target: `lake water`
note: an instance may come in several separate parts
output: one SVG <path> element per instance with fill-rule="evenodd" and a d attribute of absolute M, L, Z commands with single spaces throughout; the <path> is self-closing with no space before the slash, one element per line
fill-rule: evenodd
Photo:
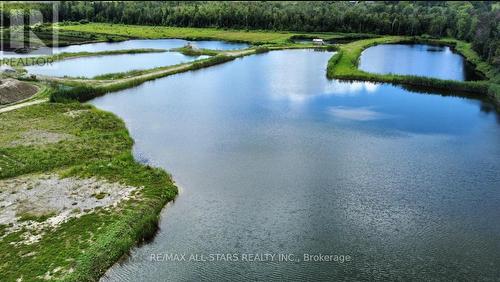
<path fill-rule="evenodd" d="M 134 154 L 139 161 L 169 170 L 182 190 L 176 201 L 164 210 L 160 223 L 160 231 L 152 242 L 132 250 L 129 258 L 109 270 L 102 281 L 173 281 L 274 280 L 278 281 L 387 280 L 492 280 L 500 278 L 500 223 L 500 119 L 489 103 L 464 98 L 414 93 L 399 87 L 383 84 L 330 81 L 325 78 L 326 63 L 333 53 L 289 49 L 245 57 L 225 64 L 163 78 L 95 99 L 91 103 L 123 118 L 135 141 Z M 284 254 L 298 262 L 264 261 L 217 261 L 152 261 L 151 255 L 182 254 L 208 258 L 217 254 L 234 254 L 241 259 L 243 254 Z M 350 262 L 304 262 L 303 254 L 350 255 Z"/>
<path fill-rule="evenodd" d="M 243 49 L 249 47 L 249 45 L 245 43 L 240 43 L 221 41 L 211 41 L 207 40 L 201 41 L 189 41 L 180 39 L 137 39 L 133 40 L 129 40 L 118 42 L 104 42 L 84 44 L 50 48 L 40 48 L 28 54 L 19 54 L 12 52 L 8 52 L 0 51 L 0 57 L 18 57 L 37 56 L 49 54 L 57 54 L 67 52 L 95 52 L 119 50 L 150 48 L 159 49 L 167 49 L 176 48 L 184 46 L 189 42 L 193 45 L 203 49 L 226 50 Z"/>
<path fill-rule="evenodd" d="M 210 56 L 187 56 L 177 52 L 159 52 L 155 53 L 125 54 L 86 57 L 62 60 L 49 64 L 28 66 L 24 68 L 31 74 L 62 77 L 64 76 L 73 77 L 82 77 L 91 78 L 101 74 L 124 72 L 134 70 L 141 70 L 178 64 L 200 59 L 208 58 Z"/>
<path fill-rule="evenodd" d="M 359 64 L 360 69 L 372 73 L 413 75 L 464 81 L 465 80 L 480 80 L 481 77 L 476 73 L 471 65 L 466 63 L 465 58 L 454 52 L 447 46 L 434 46 L 422 44 L 385 44 L 368 48 L 362 52 Z"/>

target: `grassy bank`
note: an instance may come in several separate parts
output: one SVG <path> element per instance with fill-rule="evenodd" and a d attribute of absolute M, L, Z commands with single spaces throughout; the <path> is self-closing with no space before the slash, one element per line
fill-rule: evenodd
<path fill-rule="evenodd" d="M 361 40 L 339 46 L 338 52 L 329 60 L 327 68 L 327 77 L 348 80 L 353 80 L 383 82 L 406 85 L 440 91 L 451 91 L 488 96 L 498 104 L 500 103 L 498 99 L 499 94 L 496 93 L 495 82 L 498 78 L 492 67 L 480 60 L 478 55 L 473 51 L 467 43 L 449 39 L 432 39 L 396 36 L 389 36 L 378 38 Z M 439 44 L 452 46 L 468 60 L 475 65 L 479 72 L 483 73 L 489 79 L 485 81 L 465 81 L 445 80 L 426 77 L 405 75 L 385 74 L 368 73 L 358 69 L 358 64 L 362 51 L 369 47 L 381 44 L 406 43 L 419 43 L 424 43 Z"/>
<path fill-rule="evenodd" d="M 48 275 L 54 279 L 70 281 L 94 281 L 111 265 L 141 239 L 152 235 L 155 231 L 159 213 L 166 202 L 174 198 L 177 190 L 169 175 L 162 170 L 142 165 L 134 161 L 131 153 L 132 141 L 122 121 L 113 115 L 79 103 L 63 104 L 50 104 L 46 103 L 0 114 L 0 180 L 28 175 L 47 174 L 55 174 L 61 177 L 94 178 L 139 187 L 134 197 L 109 209 L 97 209 L 63 223 L 57 228 L 43 230 L 44 234 L 39 241 L 31 244 L 23 243 L 25 230 L 20 230 L 3 236 L 8 226 L 1 226 L 0 238 L 0 269 L 2 280 L 11 281 L 18 279 L 24 281 L 43 280 Z M 40 137 L 42 132 L 67 135 L 72 137 L 58 142 L 21 145 L 33 130 Z"/>
<path fill-rule="evenodd" d="M 210 28 L 198 28 L 176 27 L 130 25 L 100 23 L 90 23 L 86 24 L 60 25 L 59 29 L 65 32 L 71 32 L 94 33 L 100 35 L 115 35 L 136 38 L 178 38 L 190 40 L 222 40 L 238 42 L 245 42 L 253 44 L 278 43 L 284 43 L 289 42 L 293 38 L 299 38 L 303 37 L 312 38 L 322 38 L 326 40 L 340 39 L 346 37 L 351 38 L 354 34 L 332 33 L 314 33 L 292 32 L 261 31 L 229 30 Z"/>

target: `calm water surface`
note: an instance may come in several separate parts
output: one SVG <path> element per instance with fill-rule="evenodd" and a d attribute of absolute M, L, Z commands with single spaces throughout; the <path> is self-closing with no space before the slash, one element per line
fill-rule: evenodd
<path fill-rule="evenodd" d="M 124 54 L 116 55 L 111 55 L 86 57 L 57 61 L 51 64 L 41 65 L 35 65 L 24 68 L 31 74 L 64 77 L 62 76 L 77 77 L 85 77 L 90 78 L 99 75 L 110 73 L 124 72 L 134 70 L 141 70 L 164 66 L 179 64 L 199 59 L 208 58 L 208 56 L 187 56 L 177 52 L 161 52 L 157 53 Z"/>
<path fill-rule="evenodd" d="M 118 42 L 104 42 L 76 45 L 72 45 L 63 47 L 45 48 L 40 48 L 28 54 L 17 54 L 13 52 L 7 52 L 1 51 L 0 56 L 9 57 L 16 57 L 37 56 L 49 54 L 55 54 L 67 52 L 95 52 L 116 50 L 137 49 L 146 48 L 165 49 L 176 48 L 184 46 L 189 42 L 198 47 L 198 48 L 220 50 L 224 50 L 243 49 L 249 47 L 249 45 L 245 43 L 240 43 L 220 41 L 190 41 L 179 39 L 138 39 L 136 40 L 130 40 Z"/>
<path fill-rule="evenodd" d="M 325 67 L 332 53 L 296 50 L 272 52 L 243 58 L 222 65 L 167 77 L 95 99 L 92 103 L 98 107 L 115 113 L 124 119 L 135 141 L 134 154 L 140 161 L 164 168 L 171 173 L 183 190 L 176 201 L 165 209 L 160 223 L 161 229 L 153 242 L 134 249 L 128 259 L 109 270 L 103 281 L 130 281 L 317 280 L 368 279 L 463 280 L 498 279 L 500 260 L 500 119 L 488 104 L 470 99 L 413 93 L 398 87 L 381 84 L 332 82 L 325 78 Z M 276 253 L 293 254 L 301 260 L 304 253 L 350 255 L 353 261 L 347 263 L 321 262 L 152 262 L 151 255 L 168 253 L 207 256 L 211 254 Z"/>
<path fill-rule="evenodd" d="M 480 78 L 462 56 L 453 52 L 448 46 L 433 46 L 422 44 L 385 44 L 368 48 L 363 52 L 360 58 L 359 67 L 362 70 L 373 73 L 414 75 L 431 77 L 443 79 L 448 79 L 464 81 L 465 80 L 479 80 Z"/>

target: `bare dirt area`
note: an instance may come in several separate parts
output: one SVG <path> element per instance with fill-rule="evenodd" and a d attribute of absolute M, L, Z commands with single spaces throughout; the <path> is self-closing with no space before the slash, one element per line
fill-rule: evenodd
<path fill-rule="evenodd" d="M 99 208 L 109 208 L 116 207 L 119 203 L 132 197 L 137 188 L 116 183 L 111 183 L 93 178 L 85 179 L 71 178 L 61 178 L 55 174 L 36 175 L 24 176 L 0 181 L 0 226 L 4 226 L 4 234 L 0 234 L 1 238 L 12 232 L 23 230 L 22 241 L 14 244 L 31 244 L 40 240 L 46 230 L 56 227 L 71 218 L 75 218 L 94 211 Z"/>
<path fill-rule="evenodd" d="M 20 146 L 43 145 L 55 143 L 62 141 L 67 141 L 76 139 L 76 137 L 70 134 L 53 132 L 42 130 L 35 129 L 31 129 L 20 134 L 20 138 L 13 141 L 9 144 L 12 147 Z"/>
<path fill-rule="evenodd" d="M 29 83 L 10 78 L 6 79 L 0 79 L 0 105 L 4 105 L 21 101 L 31 97 L 38 92 L 38 87 Z"/>
<path fill-rule="evenodd" d="M 87 113 L 90 111 L 88 110 L 74 110 L 66 112 L 65 111 L 64 115 L 72 118 L 76 118 L 80 116 L 82 114 Z"/>

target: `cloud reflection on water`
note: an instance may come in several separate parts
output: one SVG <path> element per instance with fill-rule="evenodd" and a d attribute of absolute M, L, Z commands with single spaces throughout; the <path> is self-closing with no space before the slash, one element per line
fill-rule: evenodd
<path fill-rule="evenodd" d="M 368 121 L 380 119 L 387 118 L 387 115 L 373 110 L 369 107 L 354 107 L 337 106 L 333 107 L 330 107 L 328 110 L 331 115 L 337 118 L 352 120 L 359 121 Z"/>

